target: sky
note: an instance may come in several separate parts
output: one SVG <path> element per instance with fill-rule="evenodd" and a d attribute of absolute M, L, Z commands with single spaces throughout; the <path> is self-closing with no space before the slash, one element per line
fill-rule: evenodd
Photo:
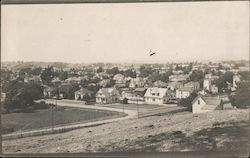
<path fill-rule="evenodd" d="M 180 2 L 146 3 L 117 3 L 95 4 L 47 4 L 25 5 L 2 5 L 1 32 L 1 61 L 20 61 L 73 62 L 154 62 L 210 60 L 211 61 L 249 59 L 249 2 L 245 1 L 236 1 L 232 2 Z M 149 56 L 151 50 L 157 52 L 154 56 Z"/>

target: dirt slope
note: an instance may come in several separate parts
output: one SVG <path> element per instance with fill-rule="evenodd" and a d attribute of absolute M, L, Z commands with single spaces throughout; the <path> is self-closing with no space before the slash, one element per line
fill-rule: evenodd
<path fill-rule="evenodd" d="M 158 116 L 154 116 L 137 119 L 132 119 L 120 121 L 94 127 L 90 127 L 59 134 L 31 137 L 13 140 L 3 141 L 3 153 L 63 153 L 68 152 L 72 153 L 87 152 L 113 152 L 128 151 L 132 152 L 149 151 L 185 151 L 206 150 L 204 151 L 217 150 L 221 151 L 228 150 L 235 150 L 246 151 L 248 142 L 248 133 L 249 110 L 229 110 L 227 111 L 217 111 L 209 113 L 196 115 L 189 112 L 183 112 L 172 115 Z"/>

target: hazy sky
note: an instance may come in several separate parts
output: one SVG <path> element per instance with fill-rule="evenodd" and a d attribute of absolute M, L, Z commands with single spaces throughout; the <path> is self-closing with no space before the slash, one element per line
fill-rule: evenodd
<path fill-rule="evenodd" d="M 75 4 L 31 5 L 6 5 L 2 6 L 2 51 L 2 60 L 5 61 L 21 60 L 26 61 L 52 61 L 75 62 L 106 62 L 135 61 L 160 61 L 220 60 L 249 59 L 249 2 L 236 2 L 205 2 L 151 3 L 132 3 L 100 4 Z M 149 55 L 150 48 L 158 53 L 151 57 Z"/>

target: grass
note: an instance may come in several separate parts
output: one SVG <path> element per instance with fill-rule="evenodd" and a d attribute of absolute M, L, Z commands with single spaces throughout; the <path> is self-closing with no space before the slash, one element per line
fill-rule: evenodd
<path fill-rule="evenodd" d="M 50 109 L 44 109 L 42 110 L 37 110 L 31 113 L 20 113 L 22 112 L 16 113 L 2 114 L 2 134 L 5 134 L 18 131 L 22 131 L 42 128 L 51 127 L 53 123 L 52 120 L 52 110 Z M 54 125 L 62 125 L 76 123 L 82 123 L 91 122 L 99 120 L 103 120 L 113 118 L 125 116 L 127 114 L 116 112 L 114 112 L 102 110 L 88 109 L 67 107 L 58 107 L 56 110 L 55 108 L 53 113 L 54 117 Z"/>

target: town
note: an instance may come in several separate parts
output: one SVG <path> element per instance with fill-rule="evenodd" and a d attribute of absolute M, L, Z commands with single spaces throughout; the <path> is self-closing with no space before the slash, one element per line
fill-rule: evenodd
<path fill-rule="evenodd" d="M 218 109 L 224 109 L 245 106 L 245 102 L 236 100 L 242 97 L 242 94 L 237 94 L 237 90 L 240 85 L 245 84 L 249 81 L 248 70 L 249 66 L 247 62 L 230 62 L 214 63 L 210 62 L 206 64 L 197 62 L 189 63 L 152 64 L 137 65 L 107 64 L 102 63 L 92 64 L 80 67 L 68 67 L 68 65 L 63 63 L 52 64 L 45 67 L 38 67 L 24 63 L 16 63 L 24 66 L 12 67 L 8 69 L 3 62 L 1 79 L 3 88 L 2 101 L 6 96 L 8 102 L 11 97 L 17 97 L 23 94 L 17 90 L 15 95 L 9 92 L 10 88 L 16 82 L 22 86 L 28 85 L 31 94 L 33 89 L 37 95 L 37 99 L 46 98 L 78 100 L 87 104 L 92 104 L 96 103 L 101 104 L 119 103 L 126 104 L 151 104 L 155 105 L 172 104 L 176 104 L 187 107 L 194 113 L 199 113 Z M 13 104 L 8 106 L 7 101 L 5 109 L 10 109 Z"/>
<path fill-rule="evenodd" d="M 1 138 L 2 142 L 1 153 L 2 157 L 31 157 L 35 156 L 50 157 L 171 157 L 249 157 L 249 115 L 250 101 L 249 26 L 249 1 L 193 2 L 172 1 L 164 2 L 139 1 L 135 3 L 122 1 L 118 3 L 104 0 L 91 3 L 87 1 L 83 3 L 63 2 L 73 4 L 54 4 L 40 1 L 33 4 L 32 0 L 26 4 L 16 5 L 16 0 L 12 0 L 11 5 L 7 4 L 1 7 L 2 11 L 1 30 L 2 35 L 1 50 Z"/>
<path fill-rule="evenodd" d="M 247 110 L 250 104 L 249 95 L 249 65 L 248 61 L 241 61 L 224 61 L 217 63 L 210 62 L 204 63 L 200 62 L 155 64 L 127 64 L 103 63 L 81 64 L 34 62 L 6 62 L 2 63 L 1 74 L 2 94 L 1 92 L 2 130 L 4 142 L 10 145 L 5 145 L 5 150 L 11 152 L 35 152 L 35 150 L 28 150 L 24 149 L 15 151 L 15 139 L 25 137 L 34 136 L 40 141 L 40 135 L 46 139 L 50 138 L 45 134 L 56 133 L 81 128 L 86 132 L 104 130 L 109 133 L 102 133 L 106 138 L 102 143 L 102 148 L 97 148 L 98 144 L 94 143 L 86 142 L 86 147 L 79 149 L 81 151 L 99 151 L 103 148 L 108 151 L 120 151 L 121 147 L 125 151 L 136 151 L 145 150 L 150 143 L 141 146 L 137 149 L 130 149 L 131 143 L 139 138 L 144 138 L 143 142 L 147 142 L 147 139 L 166 139 L 152 137 L 157 130 L 153 127 L 158 126 L 163 128 L 168 121 L 164 121 L 168 118 L 171 122 L 171 126 L 175 125 L 174 129 L 183 128 L 183 130 L 187 130 L 186 124 L 187 120 L 194 119 L 188 123 L 193 126 L 208 130 L 209 126 L 205 124 L 201 127 L 200 121 L 206 122 L 214 127 L 215 132 L 220 132 L 215 128 L 224 124 L 225 119 L 232 122 L 248 118 L 248 114 Z M 115 125 L 119 127 L 129 137 L 124 140 L 128 142 L 128 146 L 119 144 L 109 149 L 109 144 L 106 139 L 116 138 L 115 142 L 123 142 L 118 135 L 107 136 L 110 132 L 113 133 Z M 232 127 L 237 128 L 239 135 L 236 136 L 243 138 L 239 140 L 243 145 L 237 146 L 237 142 L 231 142 L 232 150 L 243 150 L 245 153 L 246 141 L 243 141 L 246 133 L 242 127 L 237 124 Z M 142 129 L 150 127 L 145 133 L 140 132 L 142 136 L 136 138 L 127 132 L 128 129 L 134 131 L 132 124 L 137 125 L 136 128 Z M 201 148 L 205 150 L 218 150 L 218 140 L 214 139 L 210 141 L 211 145 L 203 145 Z M 62 151 L 75 152 L 71 146 L 60 150 Z M 189 150 L 191 144 L 183 146 L 181 150 Z M 157 125 L 151 121 L 158 122 L 162 120 L 162 116 L 165 120 Z M 163 149 L 156 150 L 171 151 L 168 146 Z M 179 119 L 183 119 L 182 124 L 175 122 Z M 62 133 L 62 136 L 67 138 L 75 136 L 68 136 Z M 52 153 L 61 151 L 53 148 Z M 26 144 L 28 148 L 35 144 Z M 173 135 L 178 132 L 182 131 L 174 131 Z M 41 149 L 39 144 L 36 149 Z M 172 129 L 166 129 L 169 133 Z M 220 130 L 225 132 L 224 127 Z M 100 123 L 105 125 L 99 127 Z M 124 122 L 118 125 L 115 123 Z M 125 123 L 128 125 L 119 126 Z M 233 137 L 231 141 L 236 141 Z M 71 141 L 66 144 L 71 145 Z M 194 144 L 194 149 L 198 146 Z M 197 116 L 200 120 L 196 120 Z M 156 151 L 151 149 L 148 151 Z"/>

